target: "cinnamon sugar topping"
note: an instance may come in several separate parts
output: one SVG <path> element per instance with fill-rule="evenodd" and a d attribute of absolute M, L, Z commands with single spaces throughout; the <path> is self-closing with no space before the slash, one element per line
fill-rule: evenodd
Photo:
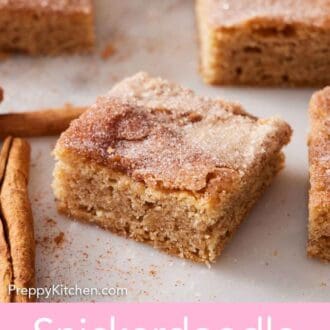
<path fill-rule="evenodd" d="M 150 185 L 173 189 L 182 189 L 197 191 L 205 188 L 210 175 L 223 176 L 233 172 L 240 176 L 261 165 L 267 156 L 277 153 L 289 140 L 291 131 L 288 125 L 280 119 L 259 120 L 249 115 L 238 105 L 196 96 L 192 91 L 158 78 L 152 78 L 143 72 L 126 79 L 113 88 L 106 96 L 98 99 L 96 104 L 71 124 L 70 128 L 60 137 L 59 145 L 112 168 L 130 174 L 134 179 L 143 181 Z"/>
<path fill-rule="evenodd" d="M 86 12 L 90 12 L 92 7 L 92 0 L 0 0 L 0 8 L 5 7 L 13 9 L 26 9 L 43 10 L 72 12 L 75 11 Z"/>
<path fill-rule="evenodd" d="M 218 26 L 229 27 L 239 24 L 243 24 L 255 20 L 262 20 L 266 19 L 271 20 L 281 21 L 286 24 L 297 23 L 307 23 L 316 26 L 330 25 L 330 0 L 204 0 L 210 23 L 214 24 Z"/>

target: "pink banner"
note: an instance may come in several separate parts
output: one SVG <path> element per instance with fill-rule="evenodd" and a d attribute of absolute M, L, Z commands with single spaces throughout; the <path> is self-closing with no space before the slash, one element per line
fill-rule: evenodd
<path fill-rule="evenodd" d="M 0 329 L 9 330 L 23 330 L 27 329 L 38 330 L 330 330 L 330 304 L 24 304 L 1 304 L 0 309 Z"/>

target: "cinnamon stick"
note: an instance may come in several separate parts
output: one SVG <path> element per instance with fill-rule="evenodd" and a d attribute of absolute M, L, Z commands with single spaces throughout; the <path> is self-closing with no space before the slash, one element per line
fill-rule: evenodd
<path fill-rule="evenodd" d="M 5 232 L 3 225 L 2 219 L 0 219 L 0 303 L 6 303 L 11 301 L 11 295 L 8 289 L 10 284 L 12 283 L 12 267 L 9 247 L 7 243 Z"/>
<path fill-rule="evenodd" d="M 0 188 L 1 186 L 3 181 L 7 163 L 10 150 L 13 138 L 11 137 L 7 137 L 3 143 L 3 145 L 0 154 Z"/>
<path fill-rule="evenodd" d="M 1 282 L 0 287 L 0 302 L 11 302 L 11 296 L 8 290 L 9 285 L 12 283 L 12 266 L 11 262 L 10 251 L 5 232 L 4 223 L 0 213 L 0 278 Z M 12 141 L 12 137 L 8 137 L 4 142 L 0 154 L 0 188 L 4 177 L 7 162 Z"/>
<path fill-rule="evenodd" d="M 4 94 L 3 90 L 0 86 L 0 104 L 2 102 Z"/>
<path fill-rule="evenodd" d="M 3 114 L 0 115 L 0 139 L 10 135 L 18 137 L 27 137 L 48 136 L 57 135 L 67 129 L 71 121 L 81 115 L 86 109 L 86 107 L 75 107 L 71 105 L 67 105 L 62 108 L 56 108 L 41 110 L 39 111 Z"/>
<path fill-rule="evenodd" d="M 17 288 L 30 288 L 35 286 L 35 247 L 32 212 L 28 196 L 28 184 L 30 153 L 30 146 L 25 140 L 18 138 L 14 138 L 11 145 L 0 195 L 1 209 L 7 233 L 7 239 L 9 243 L 13 275 L 12 283 Z M 33 301 L 33 298 L 29 299 L 26 295 L 15 294 L 13 298 L 14 302 L 24 302 Z"/>

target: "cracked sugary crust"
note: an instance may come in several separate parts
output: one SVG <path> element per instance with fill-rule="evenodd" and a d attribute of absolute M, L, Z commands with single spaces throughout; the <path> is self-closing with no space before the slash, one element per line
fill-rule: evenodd
<path fill-rule="evenodd" d="M 151 186 L 164 188 L 197 191 L 210 188 L 208 182 L 220 180 L 220 184 L 233 181 L 246 175 L 254 175 L 274 155 L 278 154 L 283 146 L 289 142 L 291 129 L 285 122 L 277 118 L 259 119 L 247 114 L 239 105 L 197 96 L 191 91 L 159 78 L 152 78 L 145 73 L 140 73 L 116 85 L 111 92 L 97 100 L 96 104 L 71 124 L 69 129 L 61 135 L 56 148 L 68 149 L 113 169 L 127 174 L 137 181 L 142 181 Z"/>
<path fill-rule="evenodd" d="M 0 9 L 4 8 L 13 9 L 29 9 L 41 11 L 47 11 L 67 13 L 79 12 L 83 13 L 87 13 L 91 12 L 92 8 L 92 0 L 0 0 Z"/>
<path fill-rule="evenodd" d="M 306 24 L 319 27 L 330 27 L 330 0 L 247 0 L 204 0 L 205 6 L 210 24 L 217 27 L 230 28 L 238 25 L 242 25 L 250 23 L 254 21 L 277 21 L 286 24 Z"/>
<path fill-rule="evenodd" d="M 330 86 L 313 95 L 310 106 L 310 115 L 311 131 L 309 137 L 310 185 L 311 183 L 309 198 L 309 237 L 308 252 L 310 255 L 319 257 L 330 261 Z"/>

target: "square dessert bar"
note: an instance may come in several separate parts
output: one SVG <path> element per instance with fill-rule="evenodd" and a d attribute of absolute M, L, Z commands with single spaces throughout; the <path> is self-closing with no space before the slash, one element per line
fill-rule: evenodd
<path fill-rule="evenodd" d="M 148 243 L 171 254 L 200 262 L 213 262 L 220 253 L 259 196 L 283 165 L 282 147 L 290 141 L 291 128 L 279 118 L 258 119 L 248 114 L 238 105 L 215 99 L 197 96 L 194 92 L 159 78 L 152 78 L 145 73 L 140 73 L 121 82 L 105 96 L 101 98 L 62 134 L 55 148 L 56 163 L 53 186 L 59 211 L 72 217 L 94 223 L 115 233 Z"/>
<path fill-rule="evenodd" d="M 314 94 L 311 100 L 309 113 L 310 117 L 309 151 L 310 173 L 309 212 L 309 228 L 308 255 L 330 261 L 330 87 L 328 87 Z"/>
<path fill-rule="evenodd" d="M 330 0 L 324 0 L 228 0 L 197 0 L 196 9 L 200 43 L 201 73 L 205 81 L 212 84 L 287 85 L 326 85 L 330 83 Z"/>
<path fill-rule="evenodd" d="M 53 55 L 64 52 L 72 52 L 87 51 L 91 49 L 94 43 L 93 11 L 92 0 L 0 0 L 0 50 L 5 51 L 15 51 L 33 54 L 48 54 Z"/>

